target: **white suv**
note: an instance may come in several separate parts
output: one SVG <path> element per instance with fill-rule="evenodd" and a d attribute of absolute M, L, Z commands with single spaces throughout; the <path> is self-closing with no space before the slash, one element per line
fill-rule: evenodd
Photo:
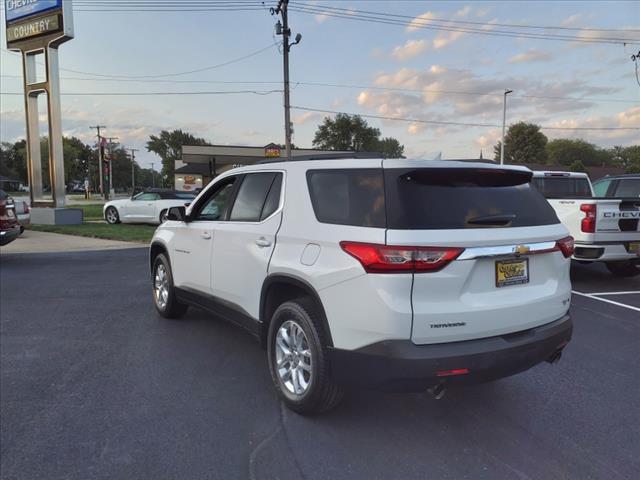
<path fill-rule="evenodd" d="M 181 317 L 190 305 L 207 309 L 249 330 L 267 350 L 270 369 L 277 392 L 290 409 L 303 413 L 324 411 L 339 403 L 344 386 L 361 386 L 396 391 L 425 391 L 439 394 L 447 382 L 492 380 L 521 372 L 545 360 L 555 362 L 570 339 L 573 327 L 569 315 L 571 291 L 569 270 L 574 241 L 542 195 L 530 187 L 531 171 L 521 167 L 503 167 L 480 163 L 349 158 L 331 159 L 310 158 L 236 168 L 217 177 L 188 207 L 171 208 L 168 221 L 157 229 L 150 250 L 154 301 L 160 314 L 170 318 Z"/>

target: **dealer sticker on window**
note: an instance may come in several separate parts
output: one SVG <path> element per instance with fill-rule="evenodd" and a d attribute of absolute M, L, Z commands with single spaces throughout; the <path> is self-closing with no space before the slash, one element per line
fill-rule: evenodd
<path fill-rule="evenodd" d="M 528 259 L 516 259 L 512 260 L 504 260 L 496 261 L 496 287 L 502 287 L 520 284 L 524 284 L 529 282 L 529 264 Z"/>

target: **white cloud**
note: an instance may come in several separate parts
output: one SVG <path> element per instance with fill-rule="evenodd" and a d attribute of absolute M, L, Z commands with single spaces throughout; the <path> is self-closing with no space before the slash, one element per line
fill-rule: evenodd
<path fill-rule="evenodd" d="M 576 14 L 570 15 L 570 16 L 564 19 L 561 23 L 562 26 L 574 26 L 578 21 L 582 19 L 583 15 L 582 13 L 578 13 Z"/>
<path fill-rule="evenodd" d="M 471 7 L 470 5 L 466 5 L 466 6 L 456 12 L 456 16 L 461 18 L 465 17 L 470 13 L 472 8 Z"/>
<path fill-rule="evenodd" d="M 545 52 L 534 49 L 531 49 L 526 52 L 520 53 L 516 55 L 509 58 L 508 62 L 512 64 L 519 63 L 526 63 L 548 61 L 552 59 L 553 55 L 549 52 Z"/>
<path fill-rule="evenodd" d="M 430 22 L 428 21 L 436 17 L 432 12 L 428 11 L 414 18 L 409 24 L 406 28 L 406 32 L 414 32 L 420 29 L 424 24 Z"/>
<path fill-rule="evenodd" d="M 416 56 L 422 53 L 428 49 L 428 45 L 427 41 L 423 39 L 419 40 L 413 40 L 409 39 L 404 45 L 395 47 L 392 53 L 392 56 L 399 60 L 403 61 Z"/>
<path fill-rule="evenodd" d="M 329 17 L 330 16 L 325 13 L 319 13 L 314 16 L 314 17 L 317 23 L 322 23 L 326 21 Z"/>
<path fill-rule="evenodd" d="M 302 125 L 309 122 L 318 121 L 323 118 L 323 114 L 319 112 L 305 112 L 293 118 L 293 123 L 296 125 Z"/>
<path fill-rule="evenodd" d="M 466 35 L 464 32 L 458 31 L 453 31 L 451 32 L 438 34 L 433 41 L 433 45 L 434 49 L 439 49 L 449 45 L 457 40 L 462 37 Z"/>

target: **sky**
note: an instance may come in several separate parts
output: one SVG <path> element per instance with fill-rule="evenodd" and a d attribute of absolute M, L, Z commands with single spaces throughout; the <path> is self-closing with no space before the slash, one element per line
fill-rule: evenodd
<path fill-rule="evenodd" d="M 346 112 L 385 118 L 365 118 L 370 124 L 403 143 L 408 158 L 431 158 L 441 152 L 443 158 L 477 158 L 482 148 L 485 157 L 493 155 L 493 146 L 501 135 L 504 89 L 514 90 L 508 99 L 507 124 L 525 120 L 547 127 L 624 128 L 628 130 L 542 130 L 550 138 L 581 138 L 601 146 L 640 144 L 640 90 L 631 56 L 640 52 L 640 2 L 555 1 L 551 2 L 456 2 L 325 0 L 292 2 L 289 15 L 292 34 L 302 33 L 302 42 L 290 49 L 291 105 L 317 110 Z M 163 129 L 183 129 L 214 144 L 263 146 L 271 142 L 284 143 L 282 83 L 282 59 L 274 30 L 277 19 L 267 9 L 278 2 L 272 0 L 255 10 L 229 11 L 181 11 L 179 1 L 171 2 L 173 11 L 121 11 L 113 6 L 102 8 L 90 0 L 74 1 L 75 38 L 60 47 L 63 132 L 91 143 L 95 138 L 94 124 L 107 125 L 103 135 L 117 137 L 123 146 L 140 150 L 135 157 L 145 168 L 160 160 L 145 149 L 146 140 Z M 5 49 L 4 10 L 1 19 L 2 50 L 0 54 L 0 140 L 13 141 L 25 137 L 25 119 L 20 56 Z M 294 144 L 310 148 L 315 130 L 328 113 L 294 108 L 291 113 L 294 126 Z M 388 19 L 400 19 L 400 25 L 357 20 L 363 11 L 384 13 Z M 545 38 L 494 35 L 501 31 L 533 32 Z M 594 43 L 548 39 L 551 34 L 569 35 Z M 452 31 L 451 26 L 476 29 L 493 35 Z M 627 45 L 605 43 L 604 38 L 630 38 Z M 342 18 L 325 14 L 328 7 L 340 8 Z M 560 30 L 515 27 L 511 25 L 564 27 Z M 145 95 L 109 96 L 105 93 L 145 93 Z M 424 26 L 442 25 L 449 30 L 435 30 Z M 159 95 L 170 91 L 193 94 Z M 204 94 L 193 92 L 241 92 Z"/>

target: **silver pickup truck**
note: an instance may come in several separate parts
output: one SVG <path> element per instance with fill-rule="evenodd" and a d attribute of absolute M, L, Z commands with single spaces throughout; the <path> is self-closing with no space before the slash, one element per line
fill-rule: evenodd
<path fill-rule="evenodd" d="M 609 271 L 615 275 L 625 277 L 640 275 L 640 197 L 610 198 L 596 198 L 590 181 L 587 175 L 583 173 L 547 171 L 534 172 L 533 184 L 547 199 L 556 212 L 559 219 L 567 228 L 575 240 L 575 251 L 572 259 L 583 262 L 604 262 Z"/>

